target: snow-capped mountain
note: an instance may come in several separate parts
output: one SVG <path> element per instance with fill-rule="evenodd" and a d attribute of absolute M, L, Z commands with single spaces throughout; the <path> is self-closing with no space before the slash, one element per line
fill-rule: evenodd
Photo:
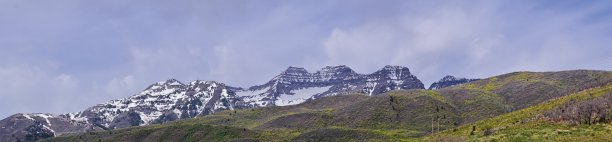
<path fill-rule="evenodd" d="M 375 95 L 393 90 L 410 89 L 424 89 L 424 85 L 415 76 L 410 73 L 408 68 L 399 66 L 387 66 L 371 74 L 360 74 L 345 66 L 328 66 L 312 73 L 302 68 L 290 67 L 264 84 L 246 88 L 231 87 L 224 84 L 212 81 L 195 81 L 185 84 L 173 79 L 158 82 L 151 85 L 141 92 L 130 97 L 111 101 L 93 106 L 80 112 L 57 115 L 47 114 L 17 114 L 0 121 L 0 141 L 29 140 L 59 135 L 67 133 L 112 129 L 161 123 L 211 114 L 217 111 L 270 106 L 281 106 L 298 104 L 311 99 L 315 99 L 326 96 L 350 93 L 362 93 L 370 95 Z"/>
<path fill-rule="evenodd" d="M 238 99 L 232 90 L 237 90 L 220 83 L 209 81 L 193 81 L 188 84 L 184 84 L 174 79 L 157 82 L 138 94 L 125 99 L 113 100 L 109 102 L 97 105 L 78 113 L 66 114 L 72 119 L 101 125 L 102 128 L 109 129 L 120 128 L 130 126 L 138 126 L 164 122 L 194 117 L 209 114 L 219 110 L 242 108 L 239 97 Z"/>
<path fill-rule="evenodd" d="M 34 141 L 38 139 L 52 137 L 68 133 L 83 132 L 88 131 L 103 130 L 100 128 L 90 123 L 75 121 L 69 118 L 64 115 L 57 115 L 41 113 L 37 113 L 25 114 L 20 113 L 11 116 L 0 121 L 0 141 Z"/>
<path fill-rule="evenodd" d="M 429 90 L 435 90 L 443 88 L 457 85 L 479 80 L 480 79 L 471 79 L 461 78 L 457 78 L 453 76 L 447 75 L 438 81 L 431 84 L 429 88 Z"/>
<path fill-rule="evenodd" d="M 236 94 L 244 99 L 244 101 L 252 106 L 269 106 L 274 105 L 279 106 L 299 104 L 309 99 L 314 99 L 326 96 L 349 93 L 364 93 L 370 95 L 374 95 L 386 92 L 391 90 L 412 89 L 424 89 L 423 84 L 415 76 L 410 73 L 408 68 L 399 66 L 387 66 L 371 74 L 359 74 L 346 66 L 329 66 L 312 73 L 309 72 L 303 68 L 294 67 L 290 67 L 265 84 L 251 87 L 247 89 L 237 91 Z"/>
<path fill-rule="evenodd" d="M 26 141 L 69 133 L 111 129 L 122 128 L 132 126 L 141 126 L 151 124 L 162 123 L 170 121 L 195 117 L 210 114 L 216 111 L 230 109 L 238 109 L 244 107 L 233 91 L 238 89 L 229 87 L 224 84 L 210 81 L 194 81 L 188 84 L 184 84 L 174 79 L 170 79 L 152 84 L 141 92 L 137 94 L 127 98 L 115 100 L 93 106 L 80 112 L 57 115 L 47 114 L 17 114 L 0 121 L 0 141 Z"/>

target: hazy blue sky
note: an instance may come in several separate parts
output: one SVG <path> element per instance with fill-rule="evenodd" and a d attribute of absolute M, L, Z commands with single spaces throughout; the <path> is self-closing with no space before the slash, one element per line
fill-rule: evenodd
<path fill-rule="evenodd" d="M 0 0 L 0 118 L 19 112 L 41 112 L 62 113 L 79 111 L 107 100 L 127 97 L 143 89 L 153 82 L 175 77 L 185 83 L 196 79 L 220 81 L 233 86 L 244 87 L 264 83 L 289 66 L 301 66 L 313 71 L 328 65 L 347 65 L 360 73 L 371 73 L 387 64 L 406 66 L 427 85 L 447 74 L 473 78 L 486 77 L 516 71 L 552 71 L 576 69 L 612 70 L 612 1 L 511 0 L 505 1 L 486 0 L 478 1 L 357 0 L 243 0 L 141 0 Z"/>

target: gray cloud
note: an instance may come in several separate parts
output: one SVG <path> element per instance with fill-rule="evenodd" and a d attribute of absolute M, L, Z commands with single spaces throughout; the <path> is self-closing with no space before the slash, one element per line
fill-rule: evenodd
<path fill-rule="evenodd" d="M 428 84 L 447 74 L 469 77 L 485 77 L 515 71 L 549 71 L 575 69 L 588 69 L 611 70 L 612 50 L 608 45 L 612 38 L 612 3 L 607 1 L 576 2 L 572 1 L 396 1 L 242 1 L 129 1 L 119 0 L 97 1 L 40 1 L 6 0 L 0 2 L 0 88 L 0 118 L 18 112 L 43 112 L 62 113 L 82 110 L 86 107 L 109 100 L 130 96 L 154 82 L 170 78 L 176 78 L 185 82 L 196 80 L 214 80 L 241 87 L 263 83 L 289 66 L 300 66 L 315 70 L 327 65 L 347 65 L 362 73 L 370 73 L 388 64 L 408 66 L 414 74 Z"/>

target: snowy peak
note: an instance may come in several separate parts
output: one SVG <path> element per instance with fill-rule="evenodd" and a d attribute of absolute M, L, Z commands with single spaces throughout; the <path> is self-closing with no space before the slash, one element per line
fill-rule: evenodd
<path fill-rule="evenodd" d="M 218 87 L 225 87 L 225 84 L 216 82 L 214 81 L 209 81 L 195 80 L 197 81 L 190 82 L 188 86 L 187 87 L 188 90 L 194 91 L 199 92 L 197 91 L 208 90 L 213 90 Z"/>
<path fill-rule="evenodd" d="M 324 74 L 356 74 L 352 69 L 347 66 L 343 65 L 338 65 L 340 66 L 327 66 L 318 71 L 317 72 L 317 73 Z"/>
<path fill-rule="evenodd" d="M 412 76 L 408 68 L 407 67 L 399 66 L 394 66 L 388 65 L 386 66 L 372 74 L 370 74 L 378 77 L 382 77 L 386 79 L 398 79 L 407 78 Z"/>
<path fill-rule="evenodd" d="M 457 78 L 455 77 L 450 75 L 446 75 L 448 76 L 445 76 L 441 79 L 439 81 L 435 82 L 430 85 L 429 90 L 435 90 L 443 88 L 457 85 L 479 80 L 480 79 L 475 79 Z"/>
<path fill-rule="evenodd" d="M 208 81 L 200 80 L 196 80 L 189 83 L 190 86 L 203 85 L 214 85 L 212 84 L 219 85 L 223 85 L 225 84 L 214 81 Z"/>
<path fill-rule="evenodd" d="M 291 66 L 286 69 L 285 71 L 281 72 L 280 76 L 281 75 L 311 75 L 330 74 L 356 74 L 351 68 L 345 65 L 340 65 L 336 66 L 327 66 L 313 73 L 308 72 L 307 70 L 301 67 L 295 67 Z"/>
<path fill-rule="evenodd" d="M 344 65 L 339 65 L 341 66 L 328 66 L 321 69 L 315 73 L 313 73 L 319 76 L 324 80 L 348 80 L 353 79 L 358 76 L 362 76 L 361 75 L 357 73 L 350 68 Z"/>
<path fill-rule="evenodd" d="M 344 65 L 340 65 L 338 66 L 327 66 L 313 73 L 308 72 L 306 69 L 299 67 L 289 67 L 279 75 L 272 79 L 270 82 L 274 82 L 278 81 L 279 83 L 286 84 L 296 83 L 309 82 L 323 82 L 331 80 L 346 79 L 350 79 L 351 77 L 361 75 L 358 74 L 350 68 Z"/>
<path fill-rule="evenodd" d="M 280 74 L 282 75 L 284 74 L 293 75 L 308 74 L 308 71 L 306 69 L 299 67 L 293 67 L 291 66 L 289 67 L 284 71 Z"/>
<path fill-rule="evenodd" d="M 374 95 L 394 90 L 413 89 L 424 89 L 424 85 L 416 76 L 412 75 L 407 67 L 399 66 L 395 66 L 387 65 L 381 69 L 371 74 L 367 75 L 366 85 L 363 89 L 363 93 L 370 95 Z"/>
<path fill-rule="evenodd" d="M 402 70 L 406 70 L 407 72 L 408 68 L 403 66 L 389 65 L 387 65 L 385 66 L 381 69 L 379 71 L 387 70 L 387 71 Z"/>
<path fill-rule="evenodd" d="M 184 86 L 184 84 L 179 81 L 175 79 L 167 79 L 169 80 L 160 81 L 156 83 L 149 86 L 146 90 L 155 90 L 170 89 L 179 88 Z"/>
<path fill-rule="evenodd" d="M 176 91 L 178 91 L 185 88 L 184 84 L 175 79 L 167 79 L 169 80 L 160 81 L 151 85 L 144 90 L 138 94 L 131 97 L 132 99 L 136 98 L 140 98 L 144 96 L 159 96 L 168 95 Z"/>
<path fill-rule="evenodd" d="M 422 89 L 423 85 L 416 77 L 410 74 L 408 68 L 400 66 L 386 66 L 380 70 L 371 74 L 359 74 L 344 64 L 337 66 L 327 66 L 314 72 L 309 72 L 305 69 L 300 67 L 289 67 L 266 83 L 261 85 L 252 86 L 247 89 L 231 87 L 219 82 L 198 80 L 184 84 L 175 79 L 168 79 L 152 84 L 142 91 L 132 96 L 122 99 L 113 100 L 90 107 L 80 112 L 59 115 L 43 114 L 19 114 L 12 118 L 7 118 L 0 126 L 8 126 L 18 122 L 22 127 L 4 131 L 0 130 L 6 134 L 19 131 L 20 132 L 27 127 L 32 128 L 31 133 L 45 133 L 44 137 L 51 137 L 59 134 L 73 132 L 81 132 L 93 130 L 104 130 L 163 123 L 170 121 L 197 117 L 210 114 L 218 111 L 258 107 L 295 105 L 306 101 L 334 95 L 353 93 L 364 93 L 370 95 L 376 95 L 394 90 L 409 89 Z"/>
<path fill-rule="evenodd" d="M 289 67 L 284 71 L 282 72 L 271 80 L 270 82 L 275 82 L 287 84 L 288 83 L 299 81 L 304 81 L 308 80 L 317 79 L 309 73 L 306 69 L 297 67 Z"/>
<path fill-rule="evenodd" d="M 174 79 L 170 79 L 163 81 L 157 82 L 138 94 L 124 99 L 115 100 L 94 106 L 75 114 L 66 114 L 72 119 L 91 123 L 103 129 L 109 129 L 122 128 L 132 126 L 140 126 L 159 123 L 176 120 L 196 117 L 202 115 L 206 115 L 221 110 L 239 108 L 242 106 L 236 106 L 237 102 L 239 101 L 234 92 L 230 87 L 226 87 L 225 84 L 212 81 L 203 81 L 199 80 L 193 81 L 188 84 L 184 84 Z"/>
<path fill-rule="evenodd" d="M 185 85 L 179 81 L 175 79 L 167 79 L 169 80 L 162 81 L 155 83 L 155 85 L 164 86 L 180 86 Z"/>
<path fill-rule="evenodd" d="M 397 66 L 386 66 L 377 72 L 370 74 L 361 74 L 357 73 L 347 66 L 343 65 L 337 66 L 327 66 L 313 73 L 309 72 L 303 68 L 297 67 L 290 67 L 274 78 L 265 84 L 251 87 L 246 90 L 237 90 L 238 96 L 244 96 L 243 99 L 249 104 L 255 105 L 255 104 L 267 106 L 272 105 L 280 106 L 298 104 L 310 99 L 315 99 L 326 96 L 350 93 L 363 93 L 371 95 L 375 95 L 393 90 L 410 89 L 424 89 L 423 84 L 415 76 L 411 75 L 407 67 Z"/>

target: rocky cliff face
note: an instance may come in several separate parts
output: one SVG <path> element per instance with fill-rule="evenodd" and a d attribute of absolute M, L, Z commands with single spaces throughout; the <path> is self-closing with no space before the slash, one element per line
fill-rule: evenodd
<path fill-rule="evenodd" d="M 290 67 L 264 84 L 245 88 L 230 87 L 222 83 L 211 81 L 195 81 L 185 84 L 173 79 L 158 82 L 151 85 L 141 92 L 130 97 L 111 101 L 93 106 L 80 112 L 57 115 L 47 114 L 17 114 L 0 121 L 0 141 L 29 141 L 68 133 L 123 128 L 131 126 L 140 126 L 196 117 L 213 113 L 217 111 L 257 107 L 295 105 L 305 101 L 326 96 L 353 93 L 362 93 L 370 95 L 376 95 L 393 90 L 412 89 L 424 89 L 424 85 L 415 76 L 410 73 L 408 68 L 399 66 L 387 66 L 371 74 L 360 74 L 345 66 L 329 66 L 311 73 L 302 68 Z"/>
<path fill-rule="evenodd" d="M 430 84 L 429 90 L 435 90 L 447 87 L 453 86 L 470 82 L 480 80 L 478 79 L 471 79 L 461 78 L 457 78 L 453 76 L 447 75 L 438 81 L 434 83 L 433 82 L 431 86 Z"/>

